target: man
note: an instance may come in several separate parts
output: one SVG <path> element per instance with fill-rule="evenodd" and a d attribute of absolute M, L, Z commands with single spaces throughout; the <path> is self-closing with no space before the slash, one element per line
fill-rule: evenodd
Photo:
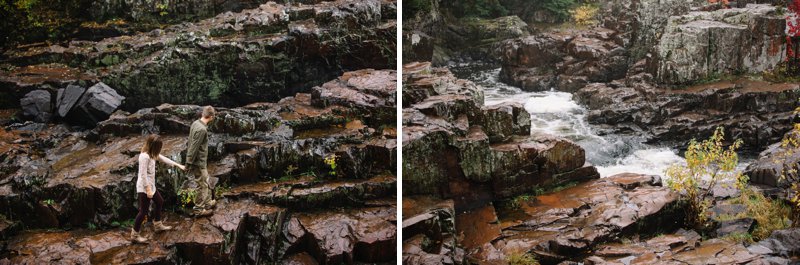
<path fill-rule="evenodd" d="M 190 129 L 186 159 L 187 170 L 194 185 L 189 186 L 196 191 L 194 211 L 194 216 L 207 216 L 213 214 L 213 208 L 217 202 L 211 198 L 211 189 L 207 167 L 208 143 L 208 133 L 207 129 L 208 123 L 212 121 L 215 115 L 215 109 L 210 106 L 204 106 L 202 110 L 201 118 L 193 122 Z"/>

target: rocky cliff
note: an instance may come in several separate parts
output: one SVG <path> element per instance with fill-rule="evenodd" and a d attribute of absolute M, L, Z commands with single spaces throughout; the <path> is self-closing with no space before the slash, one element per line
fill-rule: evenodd
<path fill-rule="evenodd" d="M 193 23 L 185 23 L 134 35 L 114 37 L 95 41 L 72 41 L 64 45 L 36 46 L 5 51 L 0 74 L 0 108 L 14 108 L 21 96 L 35 89 L 54 91 L 71 83 L 103 81 L 128 99 L 121 108 L 131 111 L 164 103 L 179 104 L 211 104 L 226 106 L 236 106 L 261 101 L 272 101 L 301 92 L 309 92 L 310 88 L 332 79 L 346 71 L 366 68 L 383 69 L 394 67 L 395 57 L 396 8 L 394 1 L 364 0 L 355 2 L 343 1 L 288 5 L 269 3 L 235 13 L 228 12 Z"/>
<path fill-rule="evenodd" d="M 671 17 L 656 47 L 657 67 L 656 76 L 659 82 L 671 84 L 683 84 L 732 74 L 753 73 L 757 74 L 774 67 L 785 59 L 786 52 L 785 29 L 786 24 L 784 16 L 780 14 L 775 6 L 750 4 L 743 8 L 724 9 L 713 11 L 691 12 L 685 15 Z"/>
<path fill-rule="evenodd" d="M 396 238 L 395 204 L 396 180 L 394 173 L 396 157 L 395 123 L 396 71 L 366 69 L 347 73 L 332 81 L 274 103 L 259 103 L 233 108 L 218 108 L 217 118 L 209 125 L 209 169 L 218 205 L 213 217 L 187 218 L 176 195 L 186 175 L 177 169 L 159 166 L 156 184 L 164 196 L 168 207 L 167 223 L 178 225 L 174 231 L 156 234 L 145 224 L 145 233 L 160 244 L 132 245 L 127 237 L 128 228 L 119 228 L 136 215 L 134 191 L 137 165 L 135 157 L 142 145 L 144 132 L 161 134 L 164 140 L 164 155 L 178 161 L 183 158 L 189 124 L 197 117 L 200 106 L 166 104 L 132 113 L 118 112 L 91 131 L 75 131 L 64 125 L 31 124 L 2 128 L 3 152 L 0 179 L 0 208 L 10 224 L 3 227 L 2 263 L 21 264 L 59 263 L 100 264 L 123 262 L 143 263 L 256 264 L 285 262 L 334 264 L 347 263 L 390 263 L 394 261 Z M 52 231 L 28 231 L 15 235 L 21 229 L 28 230 L 35 228 L 56 229 Z"/>

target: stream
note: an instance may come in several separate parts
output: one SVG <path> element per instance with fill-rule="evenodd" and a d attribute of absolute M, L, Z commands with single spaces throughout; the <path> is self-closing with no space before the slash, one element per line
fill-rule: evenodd
<path fill-rule="evenodd" d="M 586 120 L 587 109 L 576 102 L 571 93 L 555 91 L 537 92 L 526 92 L 517 87 L 507 85 L 499 81 L 500 68 L 495 65 L 490 65 L 478 63 L 464 63 L 466 64 L 450 65 L 450 69 L 457 77 L 469 80 L 483 87 L 485 99 L 485 105 L 493 105 L 505 102 L 517 102 L 523 104 L 526 110 L 531 114 L 532 134 L 544 133 L 561 136 L 573 141 L 585 149 L 587 161 L 596 166 L 599 173 L 603 177 L 625 172 L 659 175 L 663 176 L 666 169 L 671 165 L 677 163 L 685 163 L 684 159 L 678 155 L 679 150 L 666 146 L 656 146 L 644 144 L 642 139 L 635 136 L 610 134 L 604 135 L 598 135 L 593 128 Z M 738 167 L 742 171 L 746 166 L 748 161 L 741 161 Z"/>

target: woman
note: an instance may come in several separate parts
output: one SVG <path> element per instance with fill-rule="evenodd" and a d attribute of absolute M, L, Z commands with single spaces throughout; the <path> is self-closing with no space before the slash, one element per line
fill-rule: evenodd
<path fill-rule="evenodd" d="M 163 231 L 172 229 L 172 227 L 164 225 L 161 220 L 161 212 L 163 205 L 163 198 L 156 189 L 155 182 L 155 169 L 156 159 L 168 165 L 177 167 L 185 171 L 185 166 L 179 164 L 159 154 L 163 145 L 158 135 L 152 134 L 147 137 L 144 145 L 138 158 L 139 166 L 136 187 L 138 198 L 139 211 L 131 232 L 131 240 L 135 242 L 144 243 L 148 239 L 140 235 L 141 225 L 149 208 L 151 198 L 155 203 L 155 207 L 153 215 L 154 227 L 156 231 Z"/>

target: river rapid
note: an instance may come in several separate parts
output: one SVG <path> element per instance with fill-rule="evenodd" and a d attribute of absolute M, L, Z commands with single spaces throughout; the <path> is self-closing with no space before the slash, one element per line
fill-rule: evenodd
<path fill-rule="evenodd" d="M 493 105 L 505 102 L 517 102 L 522 104 L 531 115 L 532 128 L 530 133 L 535 134 L 543 133 L 561 136 L 573 141 L 585 149 L 587 161 L 596 166 L 598 171 L 602 177 L 610 176 L 618 173 L 629 172 L 664 176 L 664 172 L 670 165 L 686 162 L 679 154 L 679 150 L 674 147 L 645 144 L 643 139 L 638 136 L 609 134 L 599 135 L 586 120 L 587 109 L 576 102 L 571 93 L 561 92 L 552 90 L 543 92 L 526 92 L 519 88 L 502 83 L 499 79 L 500 68 L 496 66 L 478 63 L 464 63 L 448 67 L 457 77 L 469 80 L 483 87 L 485 99 L 485 105 Z M 745 168 L 749 159 L 745 159 L 738 164 L 740 170 Z"/>

